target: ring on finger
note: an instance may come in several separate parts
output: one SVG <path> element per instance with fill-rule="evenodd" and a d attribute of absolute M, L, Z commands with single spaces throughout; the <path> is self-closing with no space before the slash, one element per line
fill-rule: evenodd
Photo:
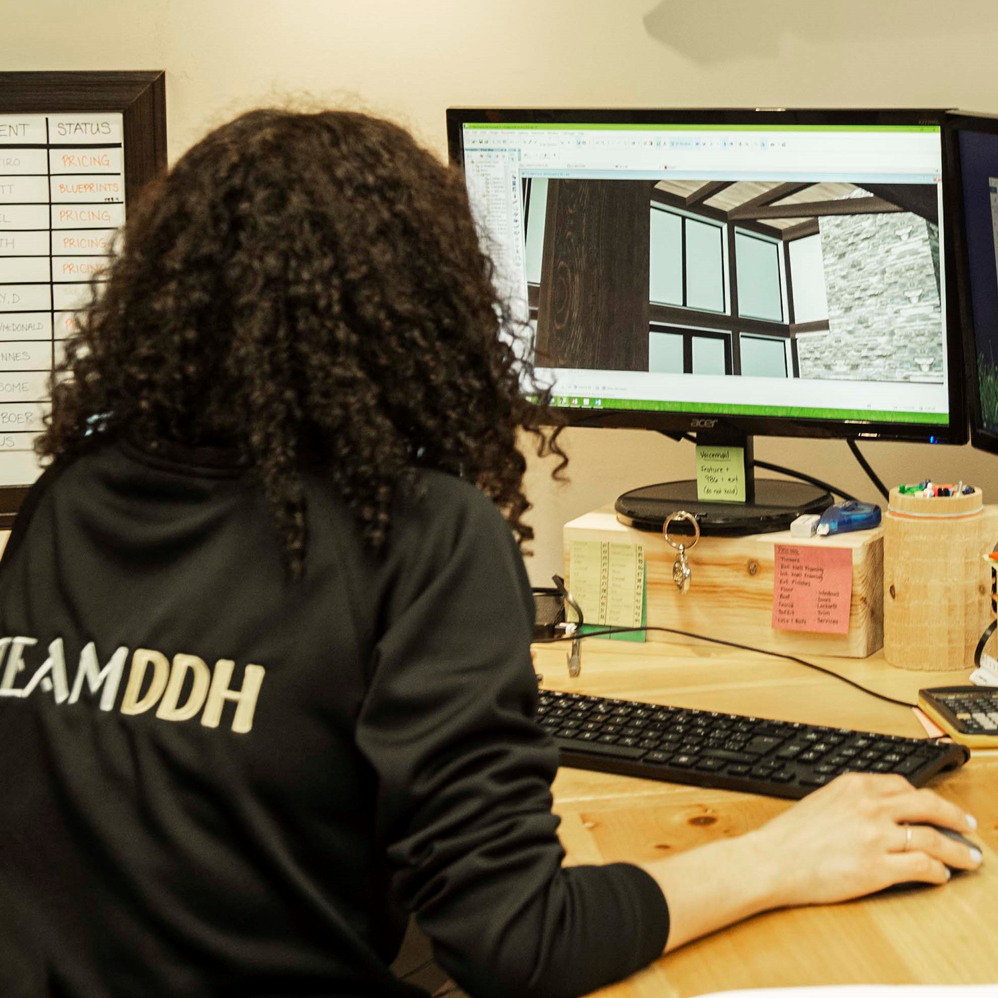
<path fill-rule="evenodd" d="M 902 852 L 907 852 L 910 850 L 912 841 L 912 829 L 910 825 L 905 825 L 905 843 Z"/>

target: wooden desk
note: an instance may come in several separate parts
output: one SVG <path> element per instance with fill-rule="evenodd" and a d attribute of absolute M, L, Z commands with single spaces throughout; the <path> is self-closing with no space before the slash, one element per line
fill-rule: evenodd
<path fill-rule="evenodd" d="M 985 864 L 977 873 L 960 875 L 943 888 L 921 888 L 844 904 L 767 913 L 678 950 L 622 983 L 595 993 L 602 998 L 660 998 L 739 988 L 861 983 L 998 983 L 998 752 L 977 754 L 963 769 L 935 780 L 933 787 L 977 817 Z M 547 688 L 915 736 L 924 734 L 910 710 L 879 701 L 835 679 L 791 662 L 709 646 L 647 645 L 591 640 L 583 644 L 581 676 L 570 680 L 565 663 L 566 645 L 538 646 L 537 666 Z M 567 769 L 560 770 L 554 785 L 555 811 L 563 818 L 560 832 L 570 863 L 646 861 L 755 828 L 793 803 L 757 796 Z M 879 653 L 866 660 L 812 659 L 878 691 L 913 702 L 920 687 L 965 682 L 968 673 L 909 673 L 890 668 Z"/>

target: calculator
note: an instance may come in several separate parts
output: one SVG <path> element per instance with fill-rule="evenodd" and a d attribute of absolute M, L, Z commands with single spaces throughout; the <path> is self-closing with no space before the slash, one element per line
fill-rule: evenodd
<path fill-rule="evenodd" d="M 950 686 L 919 690 L 919 707 L 948 733 L 955 741 L 973 748 L 998 748 L 998 688 L 970 686 Z"/>

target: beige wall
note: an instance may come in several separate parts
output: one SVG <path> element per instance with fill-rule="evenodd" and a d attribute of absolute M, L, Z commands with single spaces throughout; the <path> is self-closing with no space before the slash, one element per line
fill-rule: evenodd
<path fill-rule="evenodd" d="M 998 16 L 993 0 L 964 0 L 944 6 L 933 0 L 683 0 L 212 0 L 31 0 L 3 21 L 0 64 L 5 69 L 166 69 L 170 154 L 173 159 L 208 127 L 246 107 L 305 92 L 322 101 L 343 101 L 395 116 L 443 154 L 444 108 L 450 104 L 644 106 L 955 106 L 998 111 L 994 66 L 998 45 Z M 553 488 L 543 467 L 531 467 L 529 485 L 538 536 L 530 569 L 538 582 L 560 567 L 560 528 L 565 519 L 611 499 L 624 488 L 692 473 L 692 449 L 656 435 L 629 431 L 576 430 L 564 434 L 573 459 L 570 486 Z M 870 443 L 865 451 L 884 479 L 892 483 L 926 476 L 974 481 L 998 502 L 998 459 L 966 449 Z M 833 480 L 862 497 L 875 497 L 844 443 L 759 439 L 756 454 Z"/>

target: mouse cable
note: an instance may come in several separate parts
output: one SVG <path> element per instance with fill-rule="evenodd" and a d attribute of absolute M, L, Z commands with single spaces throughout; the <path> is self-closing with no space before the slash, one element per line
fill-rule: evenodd
<path fill-rule="evenodd" d="M 608 627 L 602 630 L 534 640 L 533 644 L 556 643 L 591 637 L 603 637 L 615 634 L 649 632 L 662 632 L 694 639 L 736 649 L 790 661 L 823 673 L 839 680 L 871 696 L 889 703 L 910 708 L 917 708 L 917 704 L 891 697 L 873 690 L 834 671 L 790 654 L 772 651 L 725 640 L 667 627 L 656 626 L 644 627 Z"/>
<path fill-rule="evenodd" d="M 848 439 L 847 443 L 852 453 L 858 462 L 883 498 L 889 500 L 890 495 L 889 491 L 862 453 L 859 451 L 857 443 L 854 439 Z"/>

